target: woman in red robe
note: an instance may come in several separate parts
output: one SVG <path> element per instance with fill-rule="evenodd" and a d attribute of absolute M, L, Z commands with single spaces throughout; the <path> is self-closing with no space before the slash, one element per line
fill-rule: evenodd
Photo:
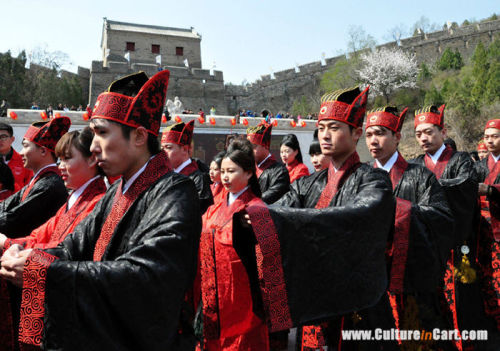
<path fill-rule="evenodd" d="M 209 208 L 203 217 L 203 228 L 200 245 L 200 252 L 203 310 L 203 329 L 204 341 L 203 350 L 212 351 L 232 351 L 249 350 L 264 351 L 269 350 L 267 326 L 263 320 L 254 313 L 249 280 L 245 269 L 233 246 L 232 235 L 234 214 L 243 210 L 249 205 L 261 204 L 265 206 L 260 197 L 260 189 L 256 175 L 255 163 L 251 144 L 246 140 L 240 139 L 232 142 L 221 164 L 221 180 L 226 192 L 224 197 Z"/>
<path fill-rule="evenodd" d="M 59 168 L 63 180 L 67 188 L 73 190 L 68 200 L 58 211 L 55 216 L 36 229 L 27 237 L 15 239 L 7 239 L 0 233 L 0 248 L 6 249 L 13 244 L 19 244 L 27 248 L 38 248 L 43 249 L 57 246 L 76 226 L 82 220 L 90 213 L 106 191 L 106 187 L 95 158 L 90 151 L 90 146 L 93 136 L 91 129 L 87 127 L 82 132 L 74 131 L 65 134 L 56 145 L 55 152 L 60 161 Z"/>
<path fill-rule="evenodd" d="M 106 187 L 95 158 L 90 151 L 90 147 L 93 137 L 93 132 L 87 127 L 82 132 L 74 131 L 66 133 L 58 142 L 55 149 L 56 156 L 60 159 L 59 170 L 67 188 L 73 191 L 67 202 L 60 208 L 56 214 L 45 223 L 34 230 L 30 235 L 23 238 L 9 239 L 4 234 L 0 234 L 0 253 L 16 243 L 26 248 L 49 248 L 57 246 L 94 208 L 98 201 L 102 198 L 106 191 Z M 13 317 L 17 313 L 10 313 L 12 308 L 16 308 L 12 303 L 6 281 L 2 279 L 0 283 L 0 311 L 7 311 L 0 321 L 0 350 L 15 350 L 14 344 L 15 340 L 14 333 L 17 324 Z"/>
<path fill-rule="evenodd" d="M 293 134 L 287 134 L 283 139 L 280 145 L 280 155 L 283 162 L 286 166 L 289 173 L 290 180 L 290 184 L 301 177 L 309 175 L 309 171 L 307 167 L 303 162 L 299 143 L 297 137 Z"/>
<path fill-rule="evenodd" d="M 210 186 L 214 200 L 215 204 L 222 192 L 223 194 L 224 188 L 222 184 L 221 179 L 220 170 L 222 159 L 225 153 L 224 151 L 217 153 L 214 158 L 210 164 L 209 176 L 212 183 Z"/>

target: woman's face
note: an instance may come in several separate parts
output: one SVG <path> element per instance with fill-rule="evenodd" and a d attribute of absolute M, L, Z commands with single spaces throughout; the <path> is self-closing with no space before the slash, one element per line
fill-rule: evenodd
<path fill-rule="evenodd" d="M 310 155 L 311 159 L 311 163 L 312 163 L 314 167 L 316 172 L 320 171 L 324 169 L 328 168 L 330 160 L 331 160 L 330 157 L 326 156 L 321 153 L 318 153 Z"/>
<path fill-rule="evenodd" d="M 232 193 L 237 193 L 247 186 L 252 174 L 251 172 L 245 171 L 239 165 L 235 163 L 229 158 L 223 158 L 220 171 L 221 175 L 221 180 L 223 185 L 226 190 Z"/>
<path fill-rule="evenodd" d="M 67 188 L 74 190 L 79 188 L 96 175 L 96 160 L 94 155 L 89 158 L 84 157 L 82 153 L 78 149 L 73 146 L 71 146 L 69 154 L 61 156 L 60 159 L 59 169 L 60 169 L 62 178 Z"/>
<path fill-rule="evenodd" d="M 282 145 L 280 148 L 280 154 L 282 161 L 286 164 L 292 163 L 295 159 L 296 155 L 298 154 L 298 150 L 293 150 L 292 148 L 285 145 Z"/>
<path fill-rule="evenodd" d="M 211 180 L 213 183 L 220 182 L 221 180 L 221 174 L 220 169 L 215 161 L 212 161 L 210 165 L 209 175 Z"/>

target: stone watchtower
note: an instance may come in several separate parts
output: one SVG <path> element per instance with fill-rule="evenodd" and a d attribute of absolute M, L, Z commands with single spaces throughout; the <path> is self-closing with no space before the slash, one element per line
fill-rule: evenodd
<path fill-rule="evenodd" d="M 228 111 L 224 100 L 224 88 L 223 73 L 219 71 L 202 69 L 201 56 L 201 36 L 192 27 L 189 29 L 137 24 L 114 21 L 104 18 L 101 39 L 102 60 L 93 62 L 90 70 L 89 89 L 89 102 L 91 106 L 95 103 L 97 96 L 108 87 L 110 83 L 119 78 L 132 72 L 143 71 L 149 76 L 153 75 L 160 69 L 167 69 L 171 72 L 167 98 L 173 100 L 177 95 L 183 103 L 184 107 L 192 110 L 196 113 L 200 107 L 207 112 L 211 106 L 215 106 L 218 114 L 223 114 Z M 157 60 L 161 57 L 161 64 Z"/>
<path fill-rule="evenodd" d="M 197 68 L 201 68 L 201 48 L 200 50 L 201 37 L 192 27 L 188 29 L 136 24 L 108 20 L 104 17 L 101 41 L 102 58 L 104 67 L 108 67 L 108 62 L 127 62 L 124 56 L 128 52 L 130 56 L 130 64 L 139 63 L 156 65 L 156 56 L 161 55 L 161 64 L 165 66 L 184 66 L 186 58 L 190 67 Z"/>

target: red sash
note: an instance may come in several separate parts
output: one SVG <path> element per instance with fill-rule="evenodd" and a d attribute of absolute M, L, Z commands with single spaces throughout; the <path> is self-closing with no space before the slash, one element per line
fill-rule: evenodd
<path fill-rule="evenodd" d="M 198 169 L 198 166 L 196 162 L 192 160 L 190 164 L 189 164 L 180 171 L 179 173 L 184 175 L 187 176 L 188 176 Z"/>
<path fill-rule="evenodd" d="M 434 173 L 438 181 L 441 177 L 451 157 L 454 153 L 453 149 L 452 149 L 448 146 L 446 146 L 439 158 L 436 164 L 434 164 L 434 163 L 428 154 L 426 153 L 424 157 L 425 166 Z"/>
<path fill-rule="evenodd" d="M 29 194 L 36 182 L 44 176 L 50 173 L 54 173 L 60 176 L 60 172 L 57 166 L 50 166 L 40 171 L 37 175 L 31 182 L 27 187 L 24 192 L 22 197 L 21 202 L 24 201 Z"/>
<path fill-rule="evenodd" d="M 130 187 L 125 194 L 122 194 L 123 184 L 123 177 L 115 195 L 112 208 L 105 221 L 102 227 L 101 233 L 96 243 L 93 257 L 95 261 L 101 261 L 107 247 L 111 240 L 116 227 L 135 200 L 157 180 L 171 170 L 166 153 L 160 152 L 151 159 L 145 169 L 134 182 Z"/>

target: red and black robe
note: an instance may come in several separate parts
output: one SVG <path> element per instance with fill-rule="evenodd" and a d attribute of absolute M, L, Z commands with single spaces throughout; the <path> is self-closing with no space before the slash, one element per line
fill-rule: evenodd
<path fill-rule="evenodd" d="M 254 311 L 249 281 L 245 268 L 233 247 L 233 215 L 243 210 L 250 205 L 263 205 L 262 201 L 253 194 L 251 190 L 247 189 L 229 206 L 226 197 L 209 208 L 203 218 L 203 227 L 200 245 L 201 280 L 203 307 L 204 350 L 212 351 L 227 350 L 254 350 L 265 351 L 269 349 L 267 327 L 262 317 L 262 311 L 259 317 Z"/>
<path fill-rule="evenodd" d="M 191 160 L 192 162 L 182 169 L 179 173 L 184 175 L 190 178 L 194 183 L 197 190 L 200 203 L 200 207 L 202 214 L 214 203 L 213 198 L 212 192 L 210 186 L 210 179 L 208 174 L 199 169 L 198 162 Z"/>
<path fill-rule="evenodd" d="M 21 306 L 20 341 L 29 344 L 42 344 L 45 350 L 131 349 L 136 350 L 188 350 L 194 347 L 193 333 L 182 327 L 181 309 L 186 291 L 191 285 L 195 275 L 201 227 L 201 217 L 196 189 L 192 181 L 170 170 L 165 153 L 161 152 L 149 160 L 147 166 L 126 192 L 122 193 L 123 180 L 116 182 L 97 205 L 92 213 L 80 223 L 70 235 L 56 248 L 44 250 L 34 250 L 26 262 L 24 274 L 23 299 Z"/>
<path fill-rule="evenodd" d="M 483 280 L 482 284 L 484 300 L 484 304 L 486 315 L 495 321 L 495 330 L 500 330 L 500 163 L 495 161 L 490 153 L 488 157 L 476 163 L 476 169 L 478 173 L 479 181 L 488 185 L 491 187 L 489 196 L 481 196 L 481 212 L 482 216 L 479 240 L 479 254 L 478 260 L 481 267 Z"/>
<path fill-rule="evenodd" d="M 290 178 L 286 166 L 276 161 L 274 157 L 271 156 L 263 162 L 260 166 L 257 165 L 256 173 L 257 175 L 262 195 L 261 198 L 265 203 L 270 204 L 274 203 L 290 190 Z"/>
<path fill-rule="evenodd" d="M 269 207 L 249 206 L 246 210 L 251 218 L 253 233 L 237 228 L 238 222 L 234 222 L 233 243 L 247 269 L 252 286 L 257 288 L 254 295 L 263 304 L 269 328 L 272 332 L 303 325 L 318 324 L 357 311 L 361 311 L 376 304 L 387 289 L 387 273 L 385 259 L 386 242 L 393 226 L 395 205 L 391 183 L 387 173 L 360 163 L 357 153 L 353 153 L 336 174 L 332 167 L 302 178 L 292 184 L 291 189 L 277 204 Z M 326 341 L 331 345 L 336 345 L 338 338 L 336 334 L 337 340 L 333 337 Z M 256 242 L 260 251 L 251 250 L 251 242 Z"/>
<path fill-rule="evenodd" d="M 463 255 L 460 251 L 465 244 L 469 249 L 468 258 L 473 269 L 477 269 L 476 261 L 477 253 L 477 239 L 479 212 L 477 200 L 478 182 L 474 163 L 468 153 L 455 151 L 447 145 L 435 165 L 428 154 L 421 155 L 412 161 L 426 167 L 433 172 L 445 192 L 453 216 L 454 228 L 452 240 L 447 243 L 443 241 L 440 246 L 440 251 L 448 250 L 449 254 L 446 258 L 446 267 L 444 279 L 444 299 L 447 306 L 447 316 L 449 328 L 458 330 L 467 329 L 477 329 L 479 318 L 476 312 L 481 304 L 478 284 L 477 282 L 461 283 L 457 277 L 457 269 L 460 269 Z M 464 345 L 459 341 L 454 344 L 458 349 L 462 349 Z"/>

